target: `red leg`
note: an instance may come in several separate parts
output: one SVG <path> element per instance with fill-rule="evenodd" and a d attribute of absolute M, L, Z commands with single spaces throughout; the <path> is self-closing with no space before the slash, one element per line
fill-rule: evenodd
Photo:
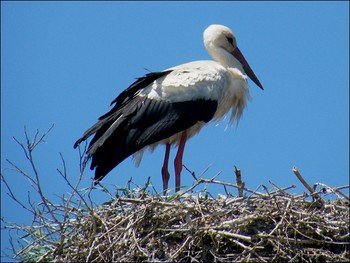
<path fill-rule="evenodd" d="M 174 160 L 175 172 L 175 186 L 176 186 L 175 190 L 177 193 L 180 189 L 180 179 L 182 168 L 182 162 L 183 154 L 187 138 L 187 134 L 186 131 L 184 131 L 181 136 L 180 142 L 179 143 L 178 150 L 176 156 Z"/>
<path fill-rule="evenodd" d="M 165 154 L 164 161 L 161 172 L 162 173 L 163 187 L 164 195 L 165 195 L 168 188 L 168 183 L 170 176 L 170 174 L 168 170 L 168 165 L 170 150 L 170 144 L 166 144 L 166 149 Z"/>

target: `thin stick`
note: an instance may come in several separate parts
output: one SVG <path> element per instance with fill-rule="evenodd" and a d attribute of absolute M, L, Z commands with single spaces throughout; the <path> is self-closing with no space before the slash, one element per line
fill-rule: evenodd
<path fill-rule="evenodd" d="M 311 195 L 317 199 L 317 201 L 321 203 L 322 204 L 324 203 L 323 199 L 316 193 L 314 191 L 310 186 L 304 179 L 301 175 L 297 168 L 297 167 L 294 166 L 292 170 L 293 170 L 294 173 L 304 186 L 310 191 Z"/>
<path fill-rule="evenodd" d="M 243 197 L 244 193 L 243 195 L 243 190 L 245 186 L 245 182 L 242 182 L 241 171 L 240 169 L 235 166 L 234 167 L 234 171 L 236 176 L 236 180 L 238 188 L 238 195 L 239 197 Z"/>

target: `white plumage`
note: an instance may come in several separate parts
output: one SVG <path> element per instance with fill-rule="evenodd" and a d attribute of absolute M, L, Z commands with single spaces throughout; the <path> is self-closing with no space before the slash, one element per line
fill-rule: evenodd
<path fill-rule="evenodd" d="M 262 90 L 263 87 L 238 48 L 232 31 L 227 27 L 220 25 L 211 25 L 204 32 L 204 44 L 210 54 L 217 61 L 196 61 L 173 67 L 161 72 L 150 73 L 135 82 L 114 100 L 115 106 L 107 113 L 99 118 L 98 122 L 85 132 L 83 136 L 75 143 L 75 147 L 95 133 L 94 137 L 90 143 L 87 154 L 92 158 L 91 169 L 95 169 L 95 182 L 99 181 L 112 169 L 133 153 L 137 164 L 141 159 L 143 151 L 148 147 L 152 150 L 159 144 L 166 144 L 166 152 L 162 170 L 164 192 L 167 190 L 169 177 L 168 164 L 170 145 L 178 145 L 179 149 L 175 159 L 176 192 L 180 189 L 180 175 L 182 167 L 182 157 L 186 141 L 197 133 L 210 120 L 216 121 L 221 119 L 231 110 L 230 122 L 239 120 L 246 105 L 249 95 L 247 80 L 248 75 Z"/>

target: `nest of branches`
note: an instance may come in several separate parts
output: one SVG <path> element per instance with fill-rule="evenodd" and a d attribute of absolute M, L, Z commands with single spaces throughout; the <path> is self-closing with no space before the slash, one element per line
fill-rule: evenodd
<path fill-rule="evenodd" d="M 34 219 L 32 226 L 8 225 L 4 228 L 20 230 L 24 233 L 23 237 L 30 241 L 14 252 L 14 257 L 24 261 L 89 262 L 113 261 L 122 262 L 159 261 L 172 262 L 176 261 L 197 262 L 320 262 L 328 261 L 339 262 L 348 262 L 350 245 L 349 222 L 349 195 L 342 193 L 343 189 L 349 189 L 349 186 L 334 188 L 319 183 L 312 188 L 308 185 L 294 166 L 293 172 L 311 193 L 296 195 L 287 192 L 295 186 L 280 188 L 270 182 L 272 191 L 263 186 L 255 191 L 245 188 L 239 169 L 235 168 L 236 184 L 201 178 L 190 188 L 171 195 L 152 194 L 152 186 L 148 181 L 144 187 L 128 188 L 111 193 L 101 185 L 97 187 L 110 196 L 110 201 L 101 205 L 94 204 L 90 198 L 90 192 L 94 187 L 79 191 L 79 182 L 74 185 L 69 182 L 64 169 L 58 171 L 73 191 L 70 196 L 62 198 L 62 203 L 53 203 L 44 196 L 40 184 L 39 177 L 35 169 L 33 178 L 17 167 L 19 172 L 30 180 L 43 201 L 37 206 L 26 206 L 17 199 L 3 175 L 2 179 L 9 191 L 9 195 L 24 208 L 33 213 Z M 196 190 L 202 185 L 204 189 L 209 189 L 212 184 L 221 185 L 225 194 L 214 197 L 206 190 Z M 31 161 L 31 152 L 36 142 L 30 143 L 28 139 L 28 145 L 20 144 L 27 154 L 28 160 Z M 333 195 L 333 201 L 325 201 L 325 196 Z M 86 164 L 82 163 L 81 175 Z"/>
<path fill-rule="evenodd" d="M 289 194 L 283 189 L 265 193 L 250 191 L 244 197 L 235 197 L 231 195 L 220 195 L 213 199 L 208 193 L 189 190 L 171 196 L 149 195 L 144 187 L 123 194 L 102 205 L 94 207 L 86 206 L 81 202 L 77 207 L 72 203 L 48 204 L 48 209 L 55 212 L 56 219 L 48 223 L 49 210 L 44 210 L 35 226 L 20 229 L 33 237 L 33 241 L 16 254 L 23 261 L 93 262 L 110 261 L 124 262 L 147 261 L 236 262 L 301 262 L 322 262 L 327 261 L 346 262 L 349 258 L 349 203 L 343 199 L 331 202 L 325 202 L 320 200 L 306 201 L 306 194 L 297 196 Z M 235 185 L 214 180 L 199 179 L 196 185 L 203 183 L 210 184 L 220 184 L 228 188 Z M 62 221 L 56 216 L 62 212 Z"/>
<path fill-rule="evenodd" d="M 76 214 L 76 219 L 70 222 L 71 233 L 66 238 L 64 247 L 59 251 L 53 251 L 52 258 L 58 261 L 148 261 L 235 262 L 308 261 L 347 261 L 349 257 L 349 204 L 341 201 L 324 203 L 305 201 L 305 196 L 293 196 L 281 190 L 266 194 L 256 193 L 246 197 L 235 197 L 221 196 L 215 199 L 202 194 L 184 193 L 167 198 L 158 195 L 148 196 L 144 190 L 139 190 L 134 197 L 120 197 L 108 204 L 97 207 L 88 214 Z M 222 182 L 204 180 L 201 182 L 226 184 Z"/>

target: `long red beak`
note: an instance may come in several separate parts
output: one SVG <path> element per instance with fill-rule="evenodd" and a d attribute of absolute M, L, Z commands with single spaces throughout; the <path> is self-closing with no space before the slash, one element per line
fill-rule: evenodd
<path fill-rule="evenodd" d="M 232 55 L 242 64 L 243 68 L 243 69 L 250 79 L 259 87 L 263 90 L 264 90 L 263 86 L 262 85 L 253 71 L 246 60 L 241 52 L 237 46 L 232 53 Z"/>

